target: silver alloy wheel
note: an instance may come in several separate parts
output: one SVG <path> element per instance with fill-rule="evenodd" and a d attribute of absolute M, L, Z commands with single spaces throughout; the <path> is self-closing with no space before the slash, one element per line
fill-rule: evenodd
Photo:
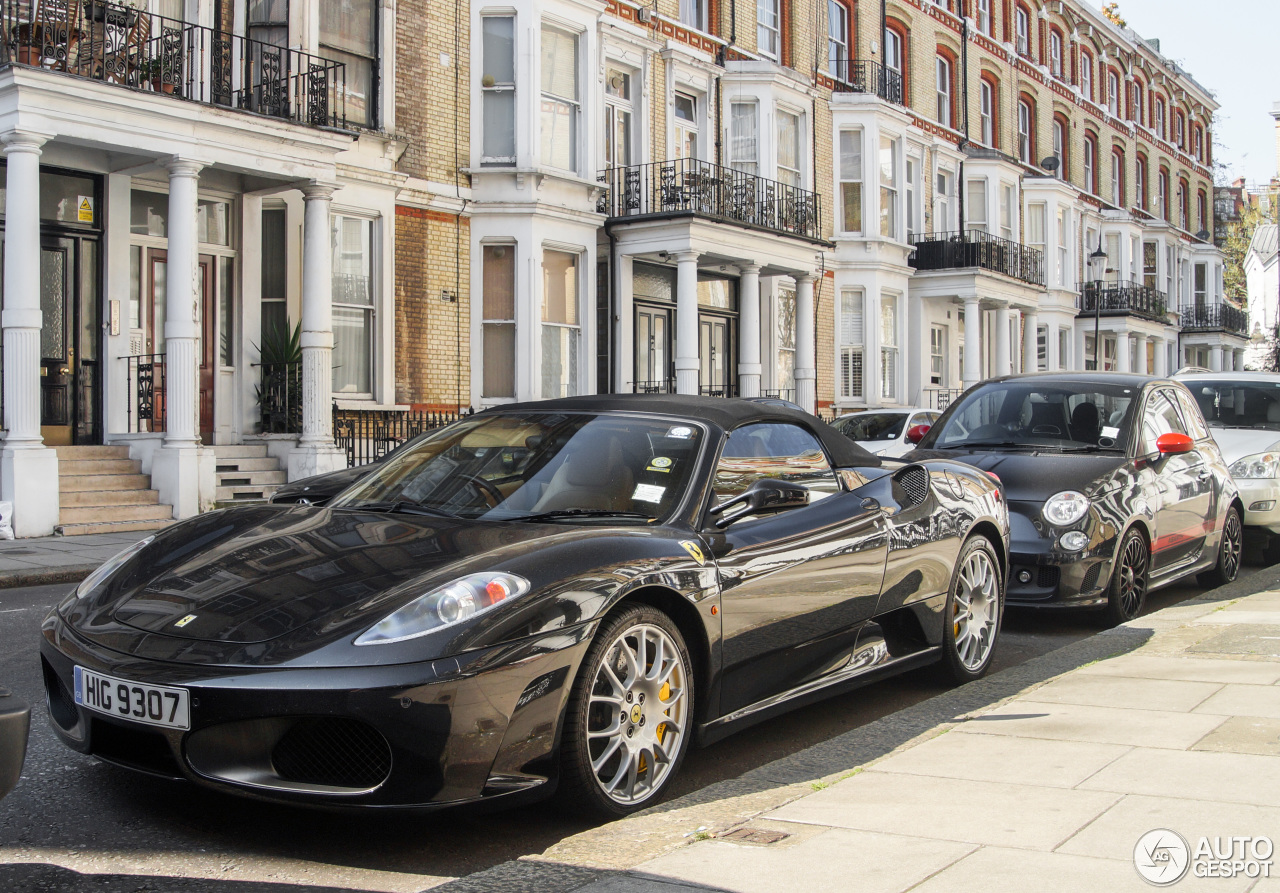
<path fill-rule="evenodd" d="M 1232 582 L 1236 577 L 1240 567 L 1242 548 L 1242 533 L 1241 524 L 1238 514 L 1232 509 L 1228 514 L 1224 527 L 1221 563 L 1224 577 Z"/>
<path fill-rule="evenodd" d="M 587 715 L 587 747 L 593 775 L 602 792 L 621 805 L 633 805 L 650 797 L 660 788 L 681 748 L 686 730 L 686 698 L 687 668 L 680 648 L 666 631 L 655 625 L 641 622 L 622 631 L 606 650 L 591 689 Z"/>
<path fill-rule="evenodd" d="M 986 550 L 978 549 L 970 553 L 959 573 L 953 600 L 953 629 L 956 655 L 964 667 L 972 671 L 979 670 L 988 659 L 993 648 L 1000 618 L 1000 590 L 996 568 Z"/>

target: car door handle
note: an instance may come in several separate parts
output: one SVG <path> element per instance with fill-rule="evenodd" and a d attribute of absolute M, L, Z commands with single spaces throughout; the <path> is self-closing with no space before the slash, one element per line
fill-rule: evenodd
<path fill-rule="evenodd" d="M 1212 471 L 1206 468 L 1201 468 L 1197 474 L 1197 478 L 1202 481 L 1207 480 L 1212 476 Z"/>

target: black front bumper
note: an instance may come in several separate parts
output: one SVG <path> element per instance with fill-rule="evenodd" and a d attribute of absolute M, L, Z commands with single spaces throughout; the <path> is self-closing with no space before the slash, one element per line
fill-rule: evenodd
<path fill-rule="evenodd" d="M 551 793 L 555 780 L 555 756 L 564 704 L 589 640 L 589 624 L 547 636 L 434 661 L 375 667 L 270 669 L 211 667 L 143 660 L 98 646 L 78 635 L 56 613 L 45 620 L 40 651 L 51 723 L 57 736 L 70 748 L 142 772 L 190 781 L 240 795 L 325 806 L 438 807 L 507 795 Z M 75 705 L 73 673 L 76 665 L 133 682 L 185 687 L 190 693 L 191 730 L 162 729 Z"/>
<path fill-rule="evenodd" d="M 1116 537 L 1109 537 L 1080 551 L 1068 552 L 1058 547 L 1056 538 L 1045 536 L 1026 518 L 1011 511 L 1010 517 L 1013 530 L 1006 602 L 1010 606 L 1048 608 L 1092 608 L 1105 606 L 1117 544 Z"/>

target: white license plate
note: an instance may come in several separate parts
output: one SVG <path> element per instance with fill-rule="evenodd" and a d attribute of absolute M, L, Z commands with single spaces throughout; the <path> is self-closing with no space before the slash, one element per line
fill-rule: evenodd
<path fill-rule="evenodd" d="M 74 670 L 74 697 L 76 704 L 106 715 L 150 725 L 185 730 L 190 729 L 189 694 L 186 689 L 139 683 L 108 676 L 75 665 Z"/>

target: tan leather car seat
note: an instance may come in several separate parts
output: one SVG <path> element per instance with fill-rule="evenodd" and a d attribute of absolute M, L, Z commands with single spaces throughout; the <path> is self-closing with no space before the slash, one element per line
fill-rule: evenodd
<path fill-rule="evenodd" d="M 634 474 L 624 461 L 621 443 L 617 436 L 609 435 L 606 439 L 600 438 L 581 444 L 573 444 L 573 449 L 551 478 L 543 495 L 532 511 L 546 511 L 574 508 L 632 511 L 632 494 L 634 490 Z"/>

